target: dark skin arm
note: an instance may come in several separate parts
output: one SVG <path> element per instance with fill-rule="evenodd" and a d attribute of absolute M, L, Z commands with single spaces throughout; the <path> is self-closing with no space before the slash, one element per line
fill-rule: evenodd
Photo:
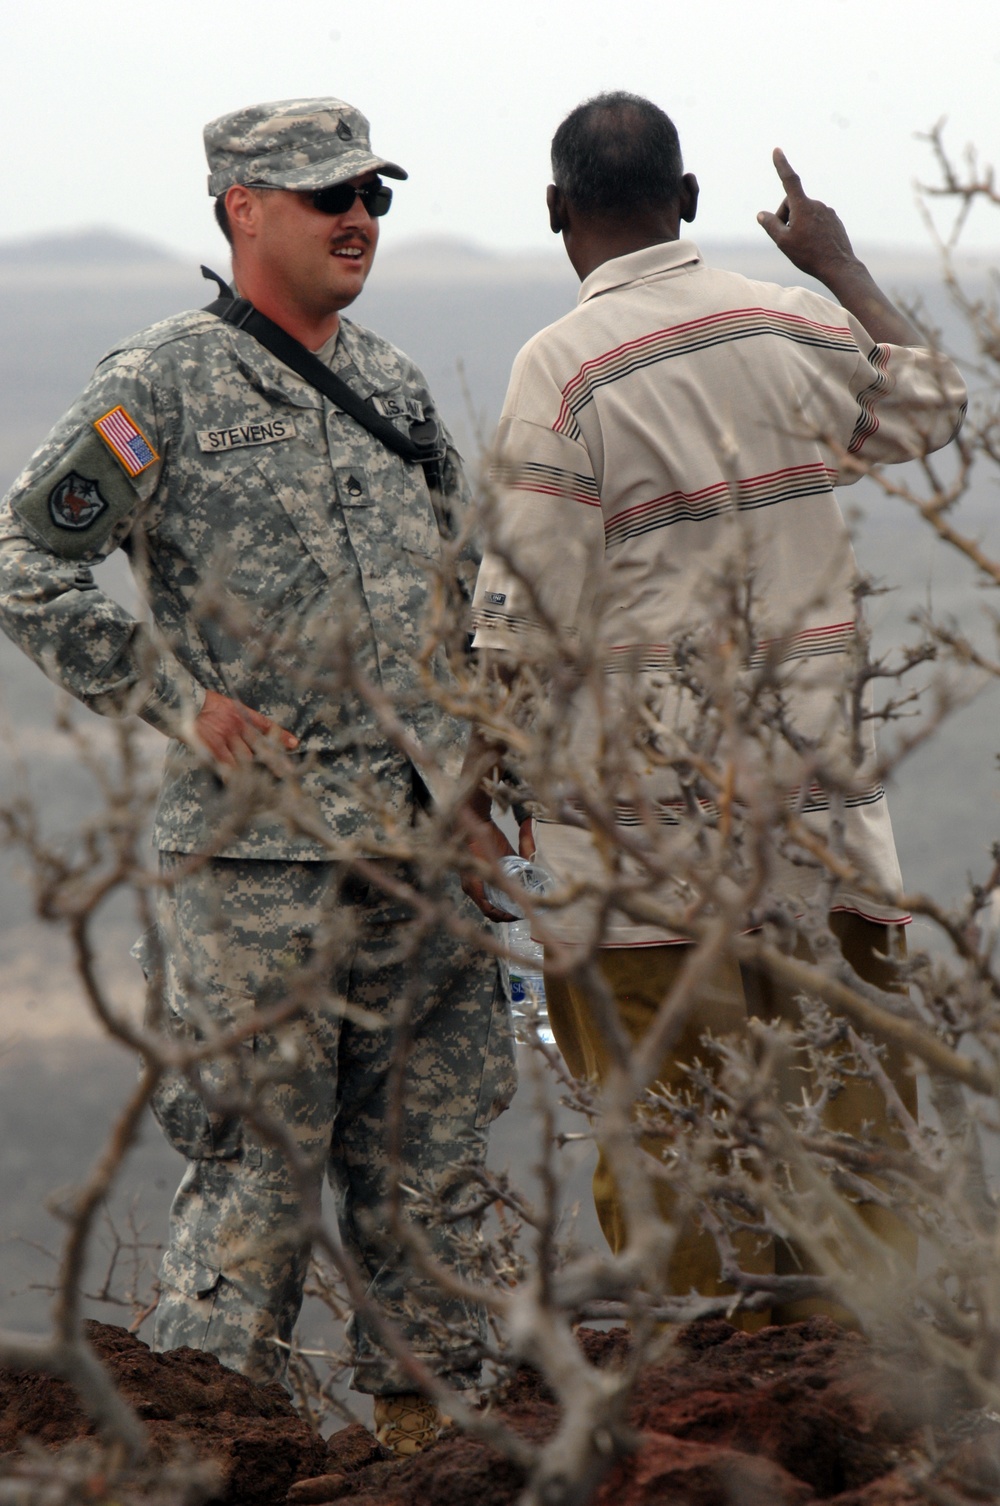
<path fill-rule="evenodd" d="M 761 211 L 756 219 L 787 258 L 801 270 L 824 284 L 841 306 L 856 317 L 876 342 L 919 347 L 927 342 L 880 289 L 863 263 L 857 258 L 843 223 L 831 207 L 805 195 L 801 181 L 779 147 L 772 156 L 785 195 L 776 212 Z"/>
<path fill-rule="evenodd" d="M 466 804 L 466 837 L 468 849 L 473 856 L 487 862 L 498 863 L 503 857 L 513 855 L 513 849 L 504 833 L 492 821 L 492 798 L 482 787 L 482 778 L 498 772 L 500 753 L 494 741 L 488 743 L 476 727 L 472 728 L 463 767 L 462 780 L 477 782 Z M 499 922 L 512 919 L 509 913 L 489 903 L 485 895 L 485 880 L 467 871 L 462 877 L 462 889 L 488 919 Z M 519 825 L 519 855 L 526 858 L 533 858 L 535 847 L 531 821 L 529 817 Z"/>
<path fill-rule="evenodd" d="M 490 796 L 481 788 L 477 788 L 468 800 L 463 813 L 466 825 L 466 846 L 472 857 L 488 863 L 498 863 L 505 856 L 513 855 L 513 849 L 505 835 L 492 820 Z M 513 916 L 489 902 L 485 895 L 485 880 L 466 870 L 461 880 L 463 890 L 487 919 L 496 922 L 509 921 Z M 470 759 L 467 755 L 466 768 L 470 768 Z"/>

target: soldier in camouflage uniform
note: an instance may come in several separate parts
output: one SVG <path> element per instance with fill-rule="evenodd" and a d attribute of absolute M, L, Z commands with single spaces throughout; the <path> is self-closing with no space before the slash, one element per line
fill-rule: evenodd
<path fill-rule="evenodd" d="M 193 1343 L 260 1381 L 279 1377 L 301 1300 L 312 1203 L 325 1169 L 334 1187 L 342 1235 L 374 1299 L 423 1360 L 461 1386 L 475 1385 L 478 1314 L 406 1273 L 383 1231 L 393 1169 L 386 1139 L 396 1113 L 401 1183 L 452 1198 L 462 1187 L 454 1165 L 481 1163 L 487 1126 L 514 1090 L 510 1028 L 490 960 L 434 931 L 402 946 L 411 912 L 394 881 L 416 882 L 415 870 L 378 859 L 379 833 L 412 827 L 422 805 L 446 796 L 461 760 L 462 728 L 432 703 L 424 678 L 448 681 L 443 648 L 421 663 L 434 567 L 465 495 L 459 460 L 450 444 L 433 494 L 420 465 L 402 459 L 242 330 L 203 310 L 169 318 L 116 347 L 15 483 L 0 514 L 0 623 L 54 680 L 99 713 L 138 715 L 170 737 L 154 830 L 165 877 L 154 935 L 144 942 L 154 1012 L 183 1040 L 246 1025 L 240 1047 L 162 1081 L 155 1107 L 168 1138 L 189 1160 L 173 1206 L 155 1340 L 159 1348 Z M 210 123 L 204 132 L 218 217 L 233 245 L 237 291 L 313 351 L 399 429 L 434 412 L 422 375 L 406 356 L 338 313 L 362 290 L 389 195 L 375 174 L 405 179 L 403 169 L 372 154 L 365 117 L 329 98 L 260 105 Z M 413 1386 L 383 1343 L 367 1302 L 355 1317 L 356 1387 L 396 1400 Z M 96 586 L 91 568 L 119 546 L 127 551 L 151 610 L 152 626 L 138 622 Z M 304 977 L 311 980 L 310 1002 L 278 1030 L 246 1026 L 257 1011 L 287 1000 Z M 392 702 L 404 739 L 387 736 L 363 683 Z M 433 898 L 450 897 L 478 919 L 447 874 L 421 878 Z M 272 1126 L 288 1138 L 306 1172 L 295 1178 Z M 395 1021 L 407 1017 L 406 1060 L 394 1065 Z M 449 1236 L 434 1226 L 424 1231 L 438 1257 L 449 1260 Z M 441 1324 L 465 1333 L 443 1356 Z M 345 857 L 375 857 L 361 874 Z"/>

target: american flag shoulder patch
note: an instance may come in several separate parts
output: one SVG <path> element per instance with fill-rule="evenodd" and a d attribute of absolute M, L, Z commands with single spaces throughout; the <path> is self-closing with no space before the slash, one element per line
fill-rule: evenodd
<path fill-rule="evenodd" d="M 94 428 L 121 464 L 130 477 L 138 476 L 160 458 L 128 412 L 120 404 L 94 422 Z"/>

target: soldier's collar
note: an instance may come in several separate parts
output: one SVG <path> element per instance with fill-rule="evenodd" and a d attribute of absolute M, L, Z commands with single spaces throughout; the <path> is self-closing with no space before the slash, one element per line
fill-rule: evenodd
<path fill-rule="evenodd" d="M 232 343 L 235 359 L 239 367 L 250 382 L 266 395 L 278 396 L 297 406 L 307 408 L 322 408 L 322 398 L 316 390 L 270 352 L 249 333 L 229 326 L 221 326 Z"/>
<path fill-rule="evenodd" d="M 349 320 L 341 318 L 340 323 L 338 352 L 332 368 L 365 398 L 397 388 L 399 384 L 397 376 L 387 372 L 377 358 L 371 341 L 363 338 L 360 329 Z"/>
<path fill-rule="evenodd" d="M 317 408 L 322 406 L 322 400 L 317 390 L 274 356 L 253 336 L 236 328 L 227 327 L 227 334 L 232 341 L 237 363 L 251 382 L 261 391 L 279 396 L 299 407 Z M 386 370 L 375 353 L 372 345 L 351 322 L 342 319 L 331 369 L 347 383 L 363 399 L 399 388 L 398 374 Z"/>

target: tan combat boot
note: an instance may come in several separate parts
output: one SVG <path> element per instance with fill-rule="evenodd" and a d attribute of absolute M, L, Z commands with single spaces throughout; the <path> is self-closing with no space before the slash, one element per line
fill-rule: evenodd
<path fill-rule="evenodd" d="M 435 1442 L 450 1419 L 444 1418 L 436 1405 L 418 1393 L 399 1393 L 374 1397 L 374 1414 L 375 1434 L 377 1441 L 399 1458 L 409 1457 L 422 1451 Z"/>

